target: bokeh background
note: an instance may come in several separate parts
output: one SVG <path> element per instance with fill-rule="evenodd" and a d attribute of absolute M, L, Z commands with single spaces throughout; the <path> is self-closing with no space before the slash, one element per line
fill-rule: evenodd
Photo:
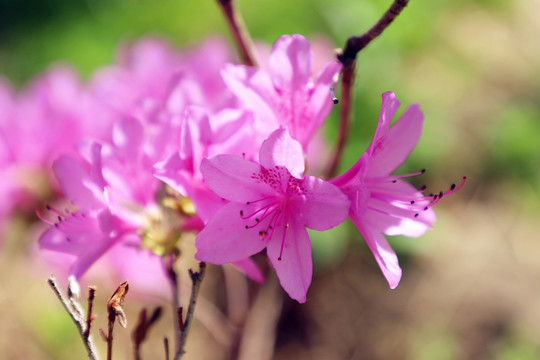
<path fill-rule="evenodd" d="M 540 120 L 540 0 L 485 0 L 427 1 L 413 0 L 391 27 L 359 55 L 355 88 L 354 121 L 342 168 L 348 168 L 366 148 L 376 127 L 382 91 L 393 90 L 404 105 L 418 101 L 426 115 L 424 136 L 400 173 L 426 168 L 428 172 L 414 182 L 443 190 L 466 174 L 469 180 L 463 189 L 437 206 L 438 220 L 432 230 L 419 239 L 396 237 L 388 239 L 399 255 L 404 275 L 398 288 L 390 291 L 365 243 L 349 223 L 330 232 L 313 234 L 315 273 L 306 304 L 300 305 L 283 295 L 272 276 L 260 291 L 268 295 L 259 299 L 250 319 L 250 335 L 242 352 L 246 359 L 396 359 L 429 360 L 462 359 L 531 360 L 540 358 Z M 161 35 L 179 47 L 194 45 L 210 35 L 230 36 L 215 1 L 171 0 L 27 0 L 1 0 L 0 5 L 0 73 L 19 88 L 57 62 L 69 63 L 86 79 L 99 67 L 113 62 L 118 44 L 148 35 Z M 0 358 L 5 359 L 73 359 L 86 357 L 75 328 L 47 285 L 48 273 L 35 270 L 30 231 L 34 216 L 22 213 L 13 219 L 0 252 Z M 308 37 L 324 35 L 340 48 L 348 36 L 366 31 L 389 6 L 390 1 L 312 0 L 240 0 L 239 6 L 253 38 L 270 44 L 283 33 L 300 33 Z M 205 299 L 188 342 L 186 359 L 228 359 L 232 353 L 217 312 L 224 303 L 219 270 L 211 267 L 203 289 Z M 115 359 L 131 359 L 130 335 L 139 309 L 157 305 L 127 296 L 129 329 L 118 329 Z M 145 345 L 143 355 L 149 359 L 163 358 L 162 336 L 171 336 L 167 311 Z M 114 288 L 100 287 L 96 327 L 106 327 L 104 303 Z M 335 111 L 326 128 L 330 142 L 335 137 L 337 126 Z"/>

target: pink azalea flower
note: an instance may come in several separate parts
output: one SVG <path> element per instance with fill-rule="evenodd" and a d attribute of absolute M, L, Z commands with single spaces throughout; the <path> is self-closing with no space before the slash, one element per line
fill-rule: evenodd
<path fill-rule="evenodd" d="M 402 272 L 396 255 L 383 235 L 403 235 L 413 237 L 419 236 L 429 229 L 436 218 L 432 207 L 443 197 L 458 190 L 463 184 L 456 187 L 452 185 L 450 191 L 432 196 L 427 196 L 402 179 L 407 177 L 419 175 L 424 172 L 398 176 L 389 175 L 404 162 L 416 145 L 421 135 L 424 117 L 417 104 L 411 105 L 396 123 L 390 127 L 392 119 L 400 104 L 393 92 L 387 92 L 382 95 L 383 101 L 378 125 L 372 142 L 360 159 L 346 173 L 329 181 L 340 188 L 351 200 L 349 216 L 364 238 L 392 289 L 398 285 Z"/>
<path fill-rule="evenodd" d="M 313 56 L 310 43 L 302 35 L 294 34 L 281 36 L 274 44 L 268 60 L 268 72 L 262 69 L 240 65 L 227 65 L 222 72 L 223 79 L 229 88 L 240 100 L 244 107 L 253 111 L 262 125 L 267 127 L 271 131 L 280 126 L 287 128 L 293 138 L 299 141 L 305 151 L 310 140 L 323 123 L 332 108 L 332 102 L 329 90 L 334 76 L 342 66 L 335 60 L 329 60 L 313 80 L 312 76 L 313 66 Z"/>
<path fill-rule="evenodd" d="M 158 38 L 144 38 L 132 44 L 122 46 L 119 51 L 117 64 L 102 69 L 95 74 L 92 80 L 92 93 L 122 116 L 128 116 L 139 115 L 139 111 L 144 111 L 150 107 L 157 107 L 162 111 L 181 113 L 187 105 L 201 105 L 213 110 L 218 110 L 232 105 L 235 101 L 233 96 L 227 89 L 220 77 L 220 70 L 224 63 L 233 59 L 225 41 L 219 38 L 208 39 L 196 48 L 181 52 L 174 48 L 165 40 Z"/>
<path fill-rule="evenodd" d="M 208 186 L 219 196 L 230 201 L 213 216 L 196 239 L 196 259 L 216 264 L 222 264 L 243 259 L 257 253 L 266 248 L 268 256 L 276 271 L 282 286 L 291 297 L 300 302 L 305 302 L 312 275 L 311 245 L 306 227 L 320 231 L 332 228 L 345 220 L 349 206 L 349 202 L 339 189 L 329 183 L 314 177 L 303 177 L 304 167 L 304 159 L 301 144 L 291 138 L 287 131 L 282 128 L 275 131 L 261 145 L 259 156 L 260 164 L 232 155 L 219 155 L 202 161 L 201 171 Z"/>

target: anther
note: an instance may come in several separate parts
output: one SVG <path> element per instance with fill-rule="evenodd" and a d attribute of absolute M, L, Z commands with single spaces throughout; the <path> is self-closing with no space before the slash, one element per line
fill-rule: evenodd
<path fill-rule="evenodd" d="M 419 213 L 416 213 L 414 216 L 415 218 L 419 216 Z"/>
<path fill-rule="evenodd" d="M 240 216 L 243 216 L 243 210 L 240 210 Z"/>
<path fill-rule="evenodd" d="M 247 225 L 246 224 L 245 229 L 249 229 L 249 226 Z"/>
<path fill-rule="evenodd" d="M 423 210 L 425 211 L 428 210 L 429 207 L 427 206 L 425 206 Z"/>
<path fill-rule="evenodd" d="M 410 203 L 411 205 L 415 203 L 414 199 L 413 201 L 412 199 Z"/>
<path fill-rule="evenodd" d="M 456 187 L 455 183 L 454 185 L 453 183 L 450 188 L 451 191 L 455 189 Z"/>
<path fill-rule="evenodd" d="M 425 191 L 427 188 L 426 184 L 425 186 L 424 184 L 420 189 L 421 191 Z"/>
<path fill-rule="evenodd" d="M 419 172 L 422 174 L 424 174 L 426 171 L 426 169 L 423 169 Z"/>
<path fill-rule="evenodd" d="M 50 205 L 46 205 L 46 209 L 50 211 L 52 209 Z"/>
<path fill-rule="evenodd" d="M 249 205 L 250 205 L 250 201 L 247 201 L 246 204 Z"/>
<path fill-rule="evenodd" d="M 392 180 L 392 183 L 397 183 L 397 180 Z"/>
<path fill-rule="evenodd" d="M 259 219 L 257 218 L 254 220 L 257 222 L 259 222 Z"/>

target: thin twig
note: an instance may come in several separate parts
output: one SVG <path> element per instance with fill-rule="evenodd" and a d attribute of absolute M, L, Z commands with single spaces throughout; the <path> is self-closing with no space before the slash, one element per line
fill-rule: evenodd
<path fill-rule="evenodd" d="M 178 348 L 174 358 L 175 360 L 179 360 L 185 352 L 184 349 L 186 341 L 192 322 L 200 286 L 205 274 L 206 264 L 203 262 L 199 262 L 199 272 L 193 272 L 190 268 L 189 272 L 192 283 L 192 288 L 189 306 L 188 307 L 186 317 L 183 323 L 184 324 L 184 328 L 181 334 L 180 347 Z"/>
<path fill-rule="evenodd" d="M 409 0 L 394 0 L 393 4 L 389 8 L 376 24 L 361 36 L 352 36 L 347 40 L 345 48 L 342 53 L 338 55 L 338 59 L 346 66 L 355 61 L 357 53 L 367 46 L 370 42 L 376 38 L 386 29 L 408 4 Z"/>
<path fill-rule="evenodd" d="M 255 58 L 252 50 L 253 48 L 251 39 L 247 31 L 242 18 L 236 8 L 235 3 L 234 5 L 235 0 L 217 0 L 225 16 L 227 23 L 236 43 L 242 61 L 245 65 L 252 66 L 256 66 Z"/>
<path fill-rule="evenodd" d="M 83 335 L 85 340 L 86 341 L 90 335 L 92 321 L 93 321 L 95 317 L 93 314 L 93 303 L 95 298 L 96 288 L 97 287 L 91 286 L 90 286 L 88 290 L 89 290 L 88 297 L 88 309 L 86 321 L 86 328 Z"/>
<path fill-rule="evenodd" d="M 179 317 L 179 309 L 180 307 L 178 283 L 178 278 L 176 273 L 174 269 L 174 255 L 170 255 L 168 259 L 165 260 L 166 262 L 165 266 L 171 287 L 173 319 L 173 323 L 175 344 L 174 348 L 176 353 L 180 347 L 181 329 L 179 325 L 181 320 Z"/>
<path fill-rule="evenodd" d="M 127 324 L 127 320 L 123 308 L 123 303 L 126 295 L 129 289 L 129 285 L 127 281 L 125 281 L 121 284 L 120 284 L 108 301 L 107 305 L 108 317 L 108 333 L 106 337 L 107 343 L 107 360 L 112 360 L 113 331 L 115 321 L 118 317 L 118 322 L 122 327 L 126 328 Z"/>
<path fill-rule="evenodd" d="M 162 307 L 156 307 L 149 319 L 148 317 L 146 307 L 140 311 L 138 321 L 136 326 L 132 333 L 133 349 L 134 359 L 137 360 L 141 359 L 140 351 L 142 343 L 146 340 L 148 333 L 150 329 L 157 321 L 160 317 L 162 313 Z"/>
<path fill-rule="evenodd" d="M 352 36 L 348 38 L 345 48 L 337 56 L 338 60 L 343 64 L 342 77 L 342 93 L 340 117 L 340 128 L 338 140 L 335 151 L 329 166 L 326 172 L 326 177 L 329 178 L 335 176 L 340 163 L 349 132 L 352 94 L 352 85 L 354 80 L 356 59 L 357 54 L 376 38 L 388 27 L 407 5 L 410 0 L 394 0 L 391 6 L 383 15 L 376 24 L 361 36 Z M 336 103 L 337 98 L 333 95 L 333 101 Z M 332 85 L 331 93 L 334 87 Z"/>
<path fill-rule="evenodd" d="M 356 62 L 353 62 L 343 68 L 342 79 L 341 105 L 340 112 L 340 126 L 337 144 L 329 167 L 326 173 L 326 178 L 328 179 L 334 177 L 339 167 L 349 132 L 350 124 L 353 82 L 354 81 L 355 67 Z"/>
<path fill-rule="evenodd" d="M 72 293 L 68 300 L 63 296 L 59 289 L 57 284 L 55 278 L 51 276 L 48 280 L 48 284 L 52 289 L 57 297 L 60 301 L 74 322 L 80 334 L 84 344 L 87 351 L 88 356 L 90 360 L 98 360 L 99 358 L 93 339 L 89 332 L 86 335 L 87 325 L 89 330 L 89 324 L 79 310 L 81 308 L 80 304 L 75 308 L 71 305 L 76 302 Z M 89 307 L 89 314 L 90 312 L 90 305 Z"/>
<path fill-rule="evenodd" d="M 165 356 L 165 360 L 169 360 L 169 342 L 167 337 L 164 337 L 164 342 Z"/>

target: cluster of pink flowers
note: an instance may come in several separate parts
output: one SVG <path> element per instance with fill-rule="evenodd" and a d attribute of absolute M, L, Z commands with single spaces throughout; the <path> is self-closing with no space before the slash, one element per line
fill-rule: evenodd
<path fill-rule="evenodd" d="M 330 55 L 316 73 L 314 67 L 322 59 L 314 59 L 310 43 L 300 35 L 285 35 L 278 39 L 261 67 L 236 65 L 223 42 L 214 38 L 187 52 L 177 52 L 161 40 L 147 39 L 123 49 L 117 64 L 97 72 L 84 89 L 66 69 L 55 70 L 37 82 L 18 104 L 6 86 L 0 87 L 1 108 L 9 109 L 0 119 L 0 162 L 21 165 L 20 155 L 29 165 L 47 169 L 54 154 L 52 169 L 65 199 L 52 202 L 38 213 L 49 226 L 40 239 L 41 249 L 66 254 L 71 274 L 80 277 L 98 261 L 109 261 L 124 277 L 136 271 L 129 280 L 157 284 L 157 275 L 164 279 L 163 256 L 173 253 L 176 242 L 184 232 L 196 232 L 196 259 L 213 264 L 233 264 L 251 278 L 262 282 L 262 274 L 251 257 L 264 249 L 285 291 L 296 301 L 305 302 L 312 275 L 311 243 L 306 228 L 322 231 L 336 227 L 349 216 L 368 244 L 391 288 L 399 283 L 401 272 L 396 256 L 383 235 L 420 236 L 436 220 L 432 207 L 444 196 L 457 190 L 461 185 L 434 196 L 426 196 L 401 178 L 416 175 L 392 176 L 392 172 L 405 161 L 419 139 L 423 124 L 423 115 L 418 105 L 411 105 L 394 125 L 389 126 L 399 104 L 393 92 L 384 93 L 380 118 L 372 143 L 351 169 L 334 179 L 322 180 L 315 171 L 324 165 L 314 151 L 325 152 L 317 133 L 333 107 L 329 88 L 342 66 Z M 17 180 L 11 166 L 1 166 L 3 175 L 9 179 L 5 199 L 15 197 Z M 9 119 L 12 110 L 17 120 Z"/>

